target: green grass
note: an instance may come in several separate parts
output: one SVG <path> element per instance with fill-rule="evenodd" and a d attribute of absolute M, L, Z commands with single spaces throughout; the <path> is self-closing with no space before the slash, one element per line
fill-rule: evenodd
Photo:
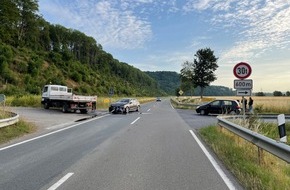
<path fill-rule="evenodd" d="M 245 123 L 242 118 L 233 120 L 233 122 L 237 124 L 245 127 L 251 130 L 261 134 L 274 140 L 280 140 L 278 128 L 278 123 L 276 122 L 261 122 L 261 121 L 257 115 L 251 115 L 246 121 Z M 286 130 L 286 134 L 290 135 L 290 122 L 286 122 L 285 125 Z M 289 139 L 286 144 L 290 145 Z"/>
<path fill-rule="evenodd" d="M 8 96 L 6 100 L 6 106 L 11 106 L 20 107 L 18 106 L 25 107 L 41 107 L 41 96 L 39 95 L 24 95 L 22 96 Z"/>
<path fill-rule="evenodd" d="M 28 134 L 34 132 L 36 129 L 37 128 L 33 125 L 22 120 L 21 119 L 18 123 L 5 127 L 0 128 L 0 144 L 5 143 L 9 141 L 18 137 L 20 137 L 26 134 Z"/>
<path fill-rule="evenodd" d="M 246 189 L 258 189 L 271 190 L 290 189 L 290 165 L 283 161 L 271 155 L 264 151 L 264 164 L 259 164 L 258 159 L 257 147 L 248 142 L 225 130 L 226 129 L 220 130 L 215 126 L 211 126 L 209 127 L 200 129 L 200 134 L 204 140 L 214 151 L 218 156 L 224 163 L 228 169 L 232 172 Z"/>

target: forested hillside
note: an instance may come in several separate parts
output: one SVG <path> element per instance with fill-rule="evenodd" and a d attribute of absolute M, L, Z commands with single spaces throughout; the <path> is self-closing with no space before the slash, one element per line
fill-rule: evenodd
<path fill-rule="evenodd" d="M 0 11 L 0 92 L 7 95 L 40 94 L 42 86 L 49 83 L 66 85 L 73 88 L 75 93 L 103 95 L 107 95 L 110 88 L 114 89 L 115 95 L 144 96 L 151 96 L 160 94 L 156 81 L 143 72 L 126 63 L 121 62 L 113 57 L 110 53 L 104 51 L 101 45 L 94 39 L 77 30 L 66 28 L 60 25 L 53 25 L 44 20 L 39 14 L 37 0 L 23 0 L 19 1 L 7 0 L 1 0 Z"/>
<path fill-rule="evenodd" d="M 148 74 L 151 77 L 157 81 L 158 85 L 159 88 L 167 94 L 170 95 L 175 95 L 176 93 L 176 89 L 178 89 L 180 85 L 180 76 L 178 73 L 169 71 L 160 71 L 152 72 L 148 71 L 144 73 Z"/>

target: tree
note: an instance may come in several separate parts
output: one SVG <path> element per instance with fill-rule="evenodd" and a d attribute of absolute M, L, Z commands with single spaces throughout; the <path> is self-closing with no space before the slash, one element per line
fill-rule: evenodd
<path fill-rule="evenodd" d="M 286 96 L 290 96 L 290 91 L 287 91 L 286 94 Z"/>
<path fill-rule="evenodd" d="M 265 93 L 261 92 L 257 92 L 256 95 L 257 96 L 265 96 Z"/>
<path fill-rule="evenodd" d="M 214 72 L 218 67 L 217 62 L 218 58 L 214 56 L 214 50 L 213 52 L 210 48 L 206 48 L 204 49 L 200 49 L 196 52 L 194 62 L 192 63 L 188 62 L 188 61 L 184 63 L 183 67 L 181 70 L 181 75 L 182 79 L 191 80 L 194 87 L 200 87 L 201 89 L 200 93 L 201 99 L 203 96 L 204 88 L 208 86 L 209 86 L 209 84 L 217 79 L 216 74 L 215 76 Z"/>
<path fill-rule="evenodd" d="M 273 94 L 273 96 L 283 96 L 283 93 L 280 91 L 274 91 Z"/>
<path fill-rule="evenodd" d="M 183 91 L 190 91 L 190 93 L 192 96 L 193 82 L 192 83 L 194 72 L 193 67 L 193 63 L 189 62 L 190 61 L 185 61 L 187 62 L 184 62 L 182 67 L 180 76 L 181 80 L 181 84 L 180 86 Z"/>

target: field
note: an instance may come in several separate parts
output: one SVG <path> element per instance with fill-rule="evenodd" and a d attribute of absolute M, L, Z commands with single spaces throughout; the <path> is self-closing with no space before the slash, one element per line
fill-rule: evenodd
<path fill-rule="evenodd" d="M 290 114 L 290 97 L 283 96 L 279 97 L 267 96 L 262 97 L 260 96 L 251 96 L 254 101 L 253 105 L 254 113 L 260 114 L 258 113 L 278 114 Z M 222 96 L 216 97 L 205 97 L 201 99 L 199 98 L 201 97 L 196 97 L 192 96 L 194 97 L 182 97 L 176 98 L 176 100 L 182 103 L 187 103 L 196 104 L 196 105 L 211 101 L 217 99 L 225 99 L 240 100 L 241 102 L 241 97 L 234 96 L 226 97 Z M 248 99 L 248 96 L 244 98 Z"/>

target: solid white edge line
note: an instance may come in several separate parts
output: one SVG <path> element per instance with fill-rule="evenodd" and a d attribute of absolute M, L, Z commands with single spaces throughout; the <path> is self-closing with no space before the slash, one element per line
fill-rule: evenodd
<path fill-rule="evenodd" d="M 232 182 L 230 180 L 222 170 L 215 160 L 211 155 L 206 149 L 204 146 L 198 138 L 194 133 L 192 130 L 189 130 L 191 134 L 200 147 L 207 157 L 216 170 L 223 180 L 227 186 L 230 190 L 234 190 L 236 189 Z"/>
<path fill-rule="evenodd" d="M 132 125 L 140 119 L 140 117 L 138 117 L 138 118 L 134 120 L 131 124 Z"/>
<path fill-rule="evenodd" d="M 77 126 L 82 124 L 87 123 L 94 120 L 100 119 L 109 115 L 105 115 L 103 116 L 102 116 L 89 120 L 79 123 L 63 128 L 46 134 L 33 138 L 17 143 L 1 148 L 0 147 L 0 151 L 2 151 L 16 146 L 30 142 L 47 136 L 63 131 Z"/>
<path fill-rule="evenodd" d="M 67 174 L 56 183 L 49 188 L 48 190 L 55 190 L 60 186 L 71 177 L 74 173 L 69 173 Z"/>

